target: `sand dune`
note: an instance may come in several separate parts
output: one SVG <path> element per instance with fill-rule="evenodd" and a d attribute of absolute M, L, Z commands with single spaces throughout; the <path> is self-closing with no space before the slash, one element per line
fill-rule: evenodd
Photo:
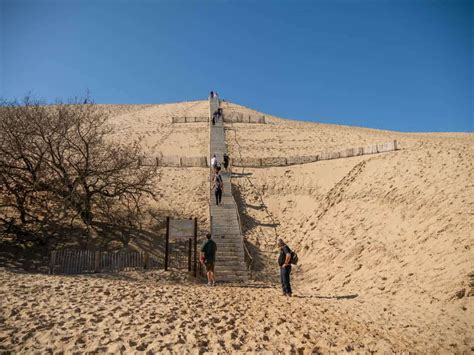
<path fill-rule="evenodd" d="M 234 168 L 233 184 L 246 238 L 253 256 L 253 282 L 246 287 L 224 284 L 210 290 L 179 272 L 153 272 L 71 277 L 21 273 L 8 270 L 0 270 L 0 350 L 16 352 L 76 351 L 123 352 L 145 351 L 182 353 L 195 352 L 237 352 L 258 351 L 311 353 L 328 351 L 455 353 L 474 351 L 474 182 L 474 135 L 458 133 L 406 133 L 293 121 L 266 115 L 266 125 L 235 123 L 226 125 L 226 138 L 231 157 L 265 157 L 309 155 L 326 150 L 349 148 L 397 139 L 401 151 L 275 168 Z M 208 114 L 207 100 L 163 105 L 105 105 L 119 130 L 115 138 L 120 140 L 141 139 L 149 154 L 195 156 L 208 154 L 208 129 L 205 123 L 171 124 L 171 116 L 204 116 Z M 158 198 L 151 207 L 168 214 L 199 217 L 202 233 L 208 230 L 208 168 L 160 168 L 156 189 Z M 300 264 L 292 270 L 296 298 L 281 298 L 278 286 L 275 239 L 282 237 L 300 255 Z M 226 101 L 223 110 L 262 115 L 253 110 Z"/>

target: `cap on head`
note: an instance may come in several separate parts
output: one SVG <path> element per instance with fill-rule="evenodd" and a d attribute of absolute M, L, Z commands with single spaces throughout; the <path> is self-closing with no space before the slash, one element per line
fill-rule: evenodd
<path fill-rule="evenodd" d="M 285 245 L 285 242 L 281 239 L 279 238 L 277 242 L 280 247 Z"/>
<path fill-rule="evenodd" d="M 211 239 L 211 234 L 209 233 L 205 235 L 207 236 L 206 237 L 207 239 Z"/>

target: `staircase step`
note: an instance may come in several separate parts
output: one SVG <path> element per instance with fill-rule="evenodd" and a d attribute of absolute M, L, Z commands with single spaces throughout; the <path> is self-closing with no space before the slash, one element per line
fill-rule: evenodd
<path fill-rule="evenodd" d="M 234 245 L 230 244 L 217 244 L 217 253 L 221 252 L 234 253 L 238 253 L 243 254 L 244 252 L 243 246 L 235 244 Z"/>
<path fill-rule="evenodd" d="M 237 267 L 237 266 L 242 267 L 245 269 L 246 268 L 246 264 L 244 260 L 244 258 L 226 258 L 217 254 L 216 257 L 216 265 L 219 264 L 220 266 L 224 266 Z"/>
<path fill-rule="evenodd" d="M 223 251 L 218 249 L 216 256 L 216 258 L 220 260 L 222 259 L 235 258 L 231 260 L 237 260 L 244 261 L 245 257 L 245 255 L 243 252 L 231 251 Z"/>
<path fill-rule="evenodd" d="M 217 263 L 216 262 L 215 269 L 218 270 L 220 271 L 218 272 L 231 273 L 247 273 L 247 266 L 245 265 L 240 265 L 242 266 L 236 265 L 221 265 Z"/>
<path fill-rule="evenodd" d="M 226 272 L 220 271 L 216 269 L 216 277 L 221 279 L 226 278 L 228 279 L 233 278 L 247 278 L 249 277 L 249 273 L 245 271 L 239 272 L 231 271 L 233 272 Z"/>
<path fill-rule="evenodd" d="M 240 237 L 239 233 L 232 234 L 226 233 L 228 234 L 218 234 L 214 233 L 213 236 L 213 240 L 217 243 L 221 243 L 232 242 L 242 244 L 243 239 Z"/>

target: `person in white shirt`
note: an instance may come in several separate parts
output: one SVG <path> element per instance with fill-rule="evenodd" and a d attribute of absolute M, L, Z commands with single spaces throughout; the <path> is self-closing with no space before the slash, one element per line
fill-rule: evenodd
<path fill-rule="evenodd" d="M 210 161 L 211 167 L 212 168 L 215 170 L 216 170 L 218 166 L 218 162 L 215 153 L 211 159 L 211 163 Z"/>

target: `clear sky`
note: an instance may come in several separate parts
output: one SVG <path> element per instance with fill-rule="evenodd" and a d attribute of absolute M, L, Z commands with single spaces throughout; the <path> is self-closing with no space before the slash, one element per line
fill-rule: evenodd
<path fill-rule="evenodd" d="M 83 95 L 88 88 L 97 103 L 160 103 L 204 99 L 210 90 L 217 90 L 222 98 L 281 117 L 405 131 L 473 131 L 474 1 L 371 0 L 299 1 L 254 1 L 182 0 L 156 1 L 0 0 L 0 98 L 19 98 L 30 91 L 38 98 L 49 101 Z"/>

